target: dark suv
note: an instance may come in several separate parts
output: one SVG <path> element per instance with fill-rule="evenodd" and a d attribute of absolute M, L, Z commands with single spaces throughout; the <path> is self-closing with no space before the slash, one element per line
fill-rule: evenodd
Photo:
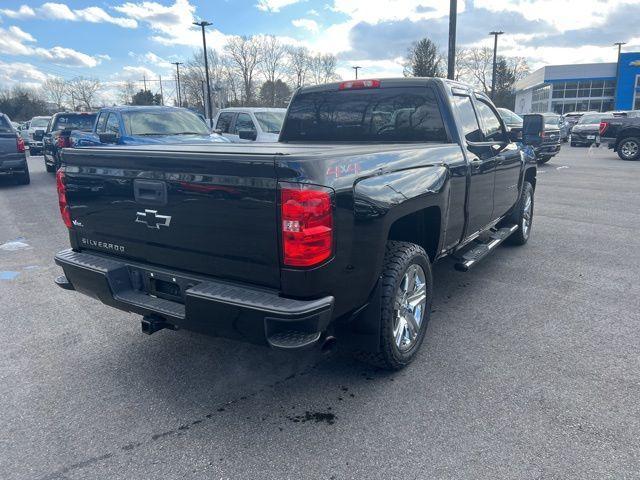
<path fill-rule="evenodd" d="M 13 176 L 21 184 L 30 184 L 30 176 L 26 157 L 24 140 L 15 129 L 10 120 L 5 114 L 0 113 L 0 174 L 8 174 Z"/>
<path fill-rule="evenodd" d="M 60 158 L 59 153 L 62 148 L 70 147 L 70 134 L 72 130 L 84 131 L 88 132 L 92 131 L 96 118 L 96 113 L 74 112 L 61 112 L 53 115 L 48 125 L 43 138 L 43 152 L 46 170 L 51 173 L 56 171 L 60 164 Z"/>
<path fill-rule="evenodd" d="M 599 132 L 600 122 L 605 119 L 614 118 L 610 113 L 588 113 L 583 115 L 575 126 L 571 129 L 571 146 L 589 146 L 593 144 L 599 144 Z"/>

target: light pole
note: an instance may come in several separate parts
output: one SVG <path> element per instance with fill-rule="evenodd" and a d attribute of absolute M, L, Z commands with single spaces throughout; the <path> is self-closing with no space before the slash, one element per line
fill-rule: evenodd
<path fill-rule="evenodd" d="M 451 80 L 455 80 L 455 60 L 456 38 L 457 10 L 457 0 L 450 0 L 449 30 L 448 55 L 448 69 L 447 78 Z"/>
<path fill-rule="evenodd" d="M 184 63 L 178 62 L 172 62 L 172 64 L 176 65 L 177 81 L 177 102 L 179 107 L 183 106 L 182 105 L 181 92 L 180 81 L 180 77 L 179 66 L 183 64 Z"/>
<path fill-rule="evenodd" d="M 200 22 L 193 22 L 193 25 L 200 26 L 202 30 L 203 45 L 205 68 L 205 72 L 207 92 L 208 102 L 208 113 L 210 125 L 210 128 L 213 128 L 212 108 L 211 101 L 211 96 L 209 75 L 208 64 L 207 51 L 206 42 L 205 27 L 212 25 L 213 24 L 205 20 Z"/>
<path fill-rule="evenodd" d="M 358 77 L 358 70 L 362 68 L 361 66 L 355 66 L 351 67 L 355 70 L 355 78 L 357 81 Z"/>
<path fill-rule="evenodd" d="M 615 109 L 615 103 L 617 99 L 618 95 L 619 76 L 620 74 L 620 62 L 621 50 L 622 46 L 626 44 L 626 42 L 615 42 L 613 45 L 618 47 L 617 61 L 616 74 L 616 85 L 615 90 L 614 107 Z"/>
<path fill-rule="evenodd" d="M 494 37 L 494 42 L 493 65 L 492 75 L 491 92 L 491 99 L 494 100 L 495 92 L 495 87 L 497 60 L 497 48 L 498 36 L 503 34 L 503 31 L 493 31 L 488 34 L 495 36 Z"/>

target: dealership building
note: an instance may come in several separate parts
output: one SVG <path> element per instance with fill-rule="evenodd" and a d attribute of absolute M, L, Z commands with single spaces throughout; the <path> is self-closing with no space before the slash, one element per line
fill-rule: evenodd
<path fill-rule="evenodd" d="M 520 113 L 553 112 L 561 114 L 577 111 L 600 111 L 640 109 L 640 52 L 633 53 L 621 53 L 620 63 L 601 63 L 546 66 L 535 71 L 515 84 L 516 91 L 515 112 Z"/>

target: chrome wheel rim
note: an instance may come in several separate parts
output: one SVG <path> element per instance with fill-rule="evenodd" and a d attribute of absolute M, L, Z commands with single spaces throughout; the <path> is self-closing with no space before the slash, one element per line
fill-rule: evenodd
<path fill-rule="evenodd" d="M 522 225 L 523 237 L 528 238 L 530 232 L 532 220 L 533 210 L 533 205 L 532 196 L 530 192 L 528 192 L 526 198 L 523 210 L 523 216 Z"/>
<path fill-rule="evenodd" d="M 635 156 L 638 152 L 639 148 L 640 148 L 637 142 L 633 141 L 627 141 L 622 144 L 621 148 L 622 154 L 626 157 L 631 157 Z"/>
<path fill-rule="evenodd" d="M 398 287 L 395 304 L 393 334 L 396 346 L 400 351 L 404 352 L 412 348 L 417 339 L 424 320 L 426 308 L 426 283 L 424 270 L 420 265 L 412 264 L 406 271 Z"/>

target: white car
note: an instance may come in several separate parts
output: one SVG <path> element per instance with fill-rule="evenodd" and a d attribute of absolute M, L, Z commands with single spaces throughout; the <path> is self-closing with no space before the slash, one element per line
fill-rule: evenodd
<path fill-rule="evenodd" d="M 238 142 L 242 143 L 249 142 L 269 143 L 278 141 L 279 134 L 285 117 L 286 109 L 282 108 L 274 108 L 234 107 L 221 110 L 216 116 L 214 122 L 214 130 L 233 142 Z"/>
<path fill-rule="evenodd" d="M 51 117 L 47 116 L 36 116 L 30 120 L 28 131 L 30 155 L 40 155 L 43 150 L 43 135 L 46 130 Z"/>

